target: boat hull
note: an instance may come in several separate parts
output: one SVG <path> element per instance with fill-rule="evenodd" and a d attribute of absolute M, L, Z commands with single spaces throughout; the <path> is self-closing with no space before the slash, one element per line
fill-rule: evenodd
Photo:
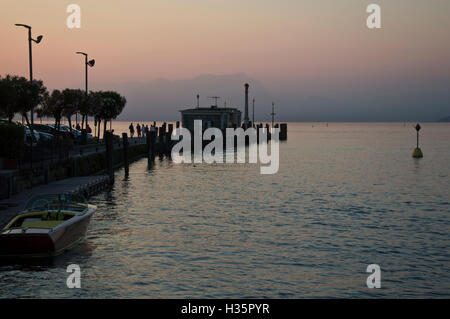
<path fill-rule="evenodd" d="M 0 256 L 3 257 L 34 256 L 51 256 L 51 253 L 55 251 L 54 243 L 51 237 L 47 234 L 6 234 L 8 235 L 0 234 Z"/>
<path fill-rule="evenodd" d="M 0 257 L 13 258 L 17 257 L 32 258 L 51 257 L 59 255 L 70 249 L 83 240 L 87 231 L 90 220 L 94 210 L 89 210 L 85 215 L 73 217 L 55 228 L 46 230 L 40 229 L 28 229 L 21 233 L 3 232 L 0 235 Z"/>

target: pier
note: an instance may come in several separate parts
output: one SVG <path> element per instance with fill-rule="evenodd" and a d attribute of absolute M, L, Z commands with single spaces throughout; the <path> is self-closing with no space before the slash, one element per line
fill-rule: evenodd
<path fill-rule="evenodd" d="M 83 145 L 75 145 L 61 154 L 61 149 L 44 149 L 34 148 L 32 162 L 21 162 L 18 168 L 0 170 L 0 200 L 10 198 L 15 195 L 39 185 L 47 185 L 60 180 L 104 174 L 108 175 L 110 179 L 110 184 L 114 184 L 114 170 L 124 165 L 126 175 L 130 163 L 145 156 L 148 160 L 148 166 L 152 168 L 155 157 L 170 157 L 172 148 L 177 142 L 171 138 L 175 125 L 165 123 L 160 126 L 154 126 L 144 137 L 131 138 L 125 133 L 120 136 L 108 133 L 102 142 Z M 280 129 L 280 141 L 287 140 L 287 123 L 277 123 L 273 126 Z M 261 123 L 253 125 L 257 130 L 264 127 L 267 131 L 270 140 L 270 127 L 268 123 L 264 125 Z M 180 127 L 180 123 L 176 122 L 176 127 Z"/>

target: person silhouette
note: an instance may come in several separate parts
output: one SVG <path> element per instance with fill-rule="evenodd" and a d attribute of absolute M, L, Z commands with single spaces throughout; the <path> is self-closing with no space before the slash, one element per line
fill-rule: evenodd
<path fill-rule="evenodd" d="M 129 127 L 130 135 L 132 139 L 134 136 L 134 127 L 132 122 Z"/>
<path fill-rule="evenodd" d="M 139 123 L 138 123 L 136 127 L 138 137 L 141 137 L 141 127 Z"/>

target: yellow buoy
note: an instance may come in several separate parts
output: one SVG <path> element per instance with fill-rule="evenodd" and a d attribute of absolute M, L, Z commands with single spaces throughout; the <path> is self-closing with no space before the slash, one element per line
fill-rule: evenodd
<path fill-rule="evenodd" d="M 412 157 L 415 158 L 422 158 L 423 156 L 422 150 L 419 148 L 415 148 L 412 154 Z"/>

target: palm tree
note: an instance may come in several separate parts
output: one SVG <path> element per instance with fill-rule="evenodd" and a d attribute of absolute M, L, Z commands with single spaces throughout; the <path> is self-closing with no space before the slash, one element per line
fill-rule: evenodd
<path fill-rule="evenodd" d="M 41 107 L 40 107 L 36 109 L 35 108 L 35 113 L 37 117 L 38 118 L 39 118 L 41 125 L 42 123 L 42 118 L 46 117 L 47 115 L 45 114 L 45 110 L 42 105 Z"/>
<path fill-rule="evenodd" d="M 102 92 L 100 91 L 91 91 L 90 93 L 90 97 L 92 105 L 89 115 L 94 117 L 94 124 L 95 128 L 94 136 L 99 138 L 100 126 L 101 120 L 99 116 L 102 103 Z"/>
<path fill-rule="evenodd" d="M 103 120 L 103 136 L 106 132 L 107 128 L 107 122 L 115 118 L 121 113 L 124 108 L 126 104 L 126 99 L 118 93 L 113 91 L 100 91 L 94 93 L 94 100 L 95 108 L 94 106 L 95 114 L 95 118 L 97 119 L 97 123 L 101 123 Z"/>
<path fill-rule="evenodd" d="M 60 124 L 64 107 L 63 101 L 63 97 L 61 91 L 57 90 L 53 90 L 51 94 L 47 96 L 43 104 L 43 108 L 42 108 L 44 115 L 44 116 L 53 117 L 55 120 L 55 128 L 58 132 L 60 129 Z"/>
<path fill-rule="evenodd" d="M 72 130 L 71 117 L 80 110 L 79 109 L 81 103 L 84 98 L 84 92 L 78 89 L 66 89 L 62 91 L 62 95 L 63 105 L 62 115 L 66 117 L 69 123 L 70 129 L 71 132 Z"/>
<path fill-rule="evenodd" d="M 88 120 L 88 116 L 91 115 L 92 117 L 93 101 L 93 95 L 91 91 L 89 94 L 84 93 L 82 97 L 79 106 L 79 111 L 82 117 L 81 124 L 81 128 L 84 129 L 85 125 L 85 123 L 87 128 Z"/>

